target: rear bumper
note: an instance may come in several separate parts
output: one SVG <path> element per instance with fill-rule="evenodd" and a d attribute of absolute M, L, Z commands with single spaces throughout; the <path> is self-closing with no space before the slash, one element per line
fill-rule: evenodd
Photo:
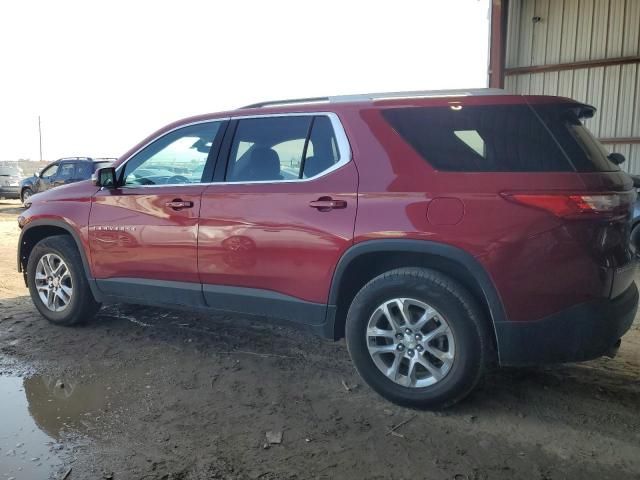
<path fill-rule="evenodd" d="M 2 197 L 12 199 L 19 199 L 20 197 L 20 187 L 18 186 L 0 186 L 0 197 Z"/>
<path fill-rule="evenodd" d="M 633 282 L 622 294 L 613 299 L 605 299 L 574 306 L 538 321 L 530 322 L 499 322 L 495 324 L 498 343 L 500 364 L 507 366 L 545 364 L 590 360 L 601 356 L 608 352 L 629 329 L 634 320 L 638 304 L 639 296 L 637 286 Z"/>

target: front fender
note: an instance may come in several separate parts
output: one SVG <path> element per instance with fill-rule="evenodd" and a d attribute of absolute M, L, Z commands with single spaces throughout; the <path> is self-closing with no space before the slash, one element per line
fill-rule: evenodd
<path fill-rule="evenodd" d="M 82 261 L 84 271 L 92 292 L 96 301 L 100 301 L 101 296 L 91 271 L 89 259 L 79 232 L 75 228 L 61 220 L 50 218 L 41 218 L 30 222 L 24 226 L 20 233 L 17 251 L 17 269 L 24 274 L 26 284 L 26 266 L 30 252 L 34 245 L 39 241 L 49 236 L 59 234 L 63 231 L 73 239 L 80 254 Z"/>

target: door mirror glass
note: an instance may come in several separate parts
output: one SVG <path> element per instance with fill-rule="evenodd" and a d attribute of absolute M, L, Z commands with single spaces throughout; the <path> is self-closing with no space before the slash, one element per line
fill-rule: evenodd
<path fill-rule="evenodd" d="M 96 170 L 92 178 L 93 184 L 99 187 L 110 188 L 116 188 L 116 173 L 114 167 L 107 167 Z"/>

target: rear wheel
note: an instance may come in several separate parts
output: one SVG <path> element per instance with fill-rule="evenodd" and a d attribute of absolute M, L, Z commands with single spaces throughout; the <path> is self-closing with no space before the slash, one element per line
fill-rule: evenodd
<path fill-rule="evenodd" d="M 100 307 L 99 303 L 95 301 L 90 288 L 84 271 L 81 257 L 74 242 L 69 236 L 62 235 L 45 238 L 36 244 L 29 257 L 27 267 L 27 277 L 31 297 L 38 311 L 47 319 L 53 323 L 61 325 L 75 325 L 86 321 L 93 317 Z"/>
<path fill-rule="evenodd" d="M 472 296 L 458 283 L 439 272 L 420 268 L 402 268 L 388 272 L 373 279 L 356 295 L 348 312 L 346 327 L 346 338 L 350 354 L 359 373 L 370 386 L 384 397 L 398 404 L 417 407 L 438 408 L 449 406 L 464 398 L 477 384 L 483 371 L 488 349 L 488 337 L 481 311 Z"/>

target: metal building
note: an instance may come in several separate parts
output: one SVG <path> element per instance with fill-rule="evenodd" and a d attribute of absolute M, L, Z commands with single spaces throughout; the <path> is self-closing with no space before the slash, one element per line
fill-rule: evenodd
<path fill-rule="evenodd" d="M 622 167 L 630 172 L 640 174 L 640 0 L 493 0 L 491 17 L 490 86 L 504 88 L 515 93 L 557 95 L 570 97 L 595 106 L 598 110 L 597 116 L 585 123 L 610 151 L 624 154 L 628 160 Z"/>

